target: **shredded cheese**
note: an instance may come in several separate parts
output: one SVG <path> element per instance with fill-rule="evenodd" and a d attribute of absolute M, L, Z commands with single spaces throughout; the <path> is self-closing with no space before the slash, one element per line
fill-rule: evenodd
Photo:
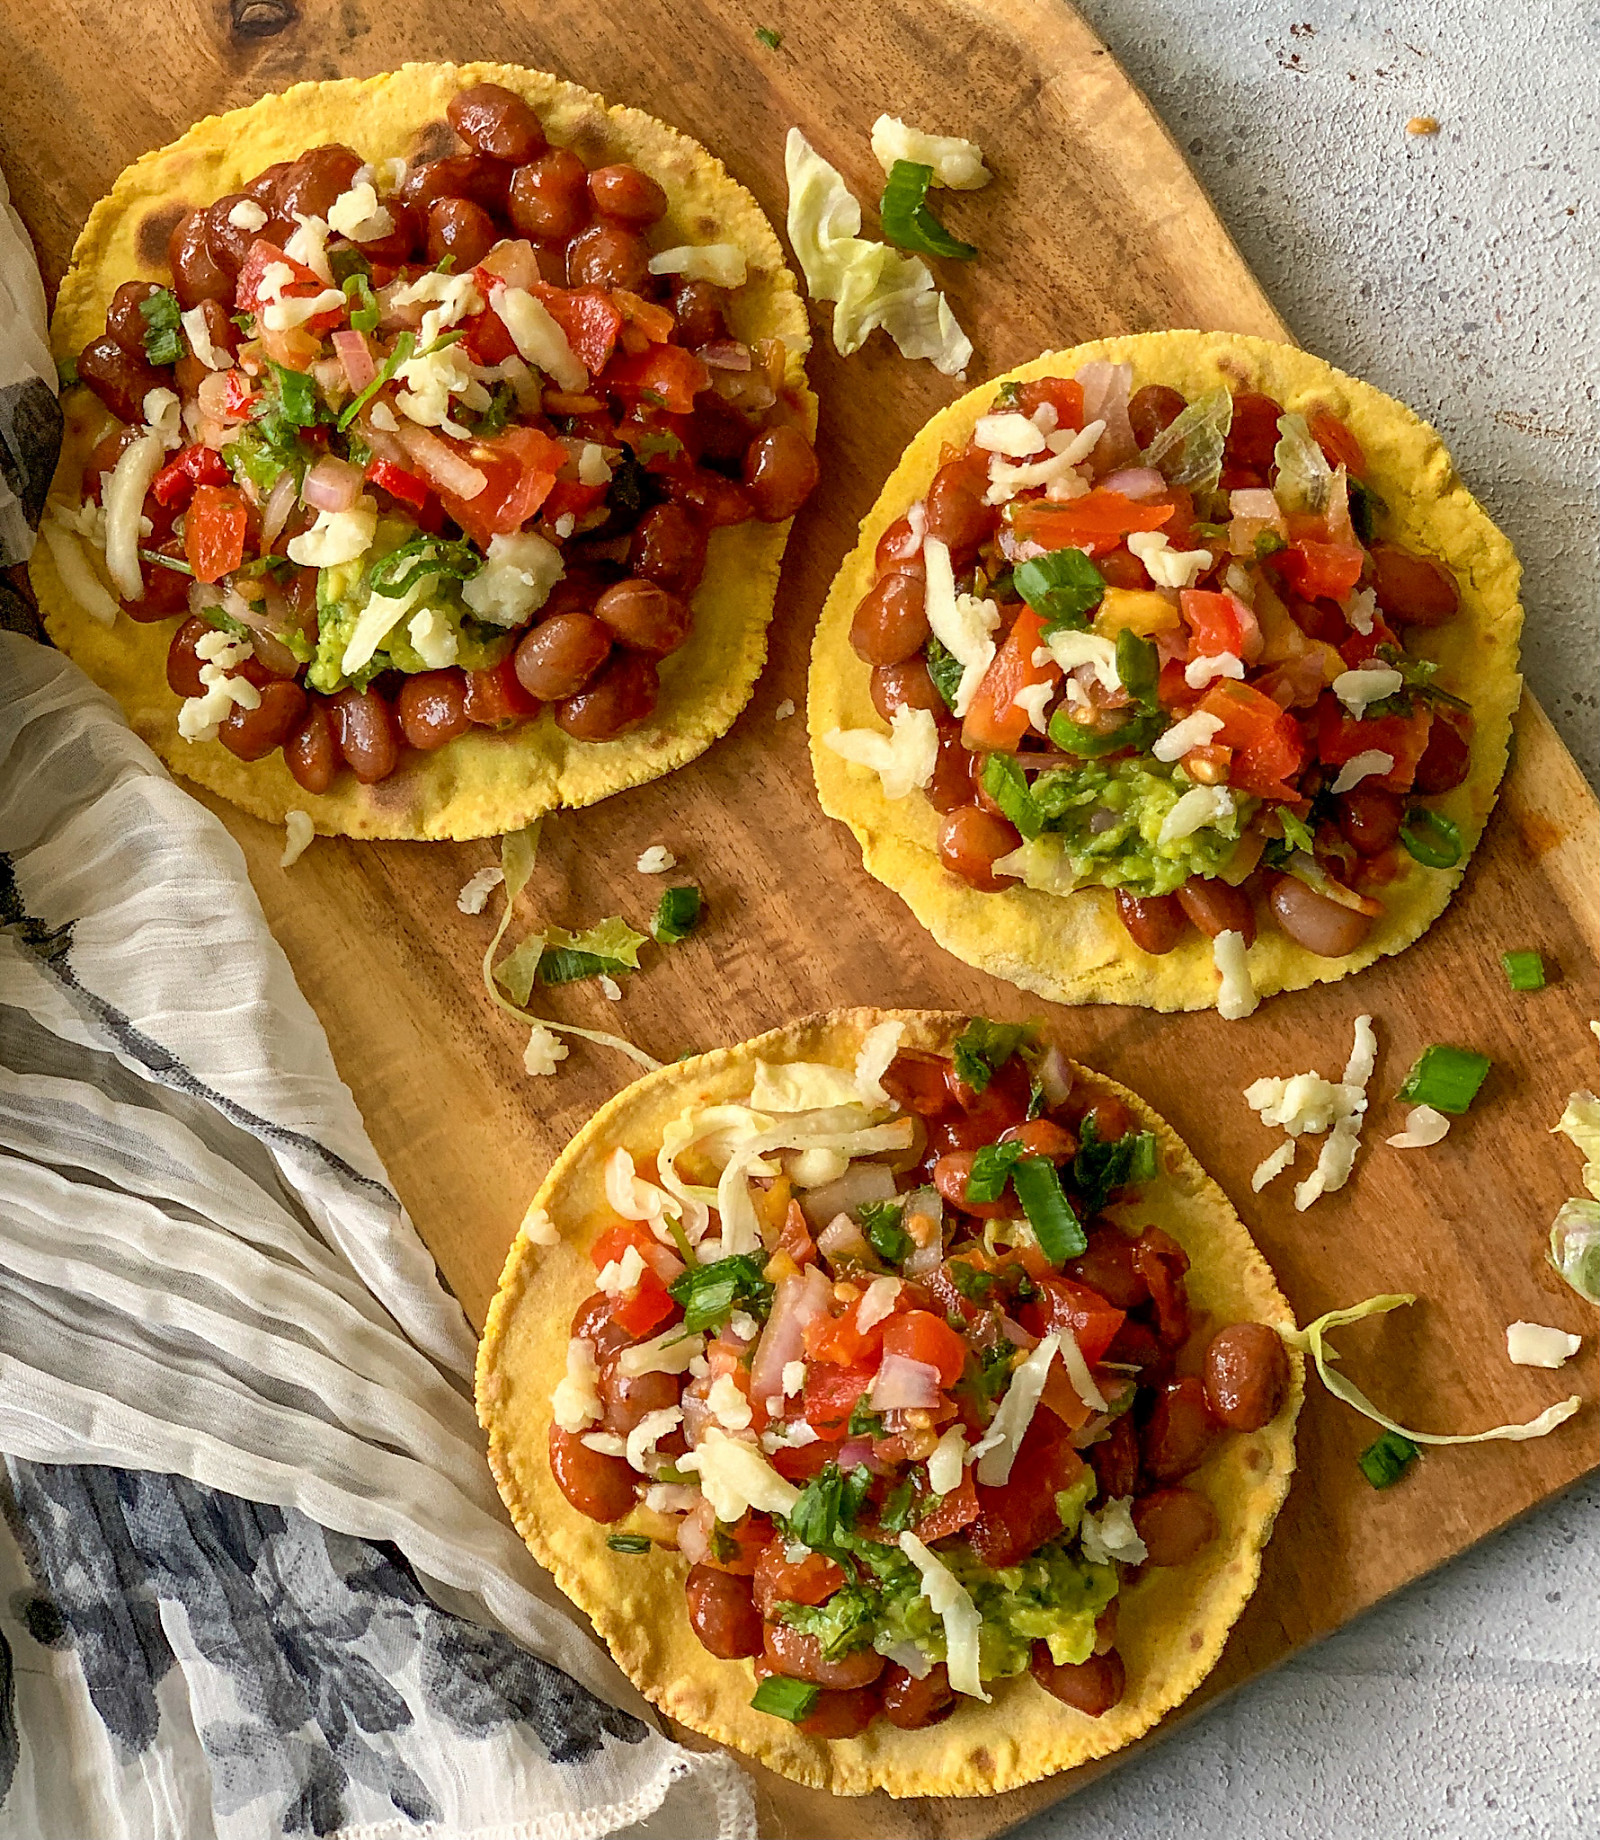
<path fill-rule="evenodd" d="M 556 1425 L 566 1432 L 579 1432 L 600 1419 L 601 1408 L 597 1387 L 598 1370 L 594 1345 L 584 1337 L 572 1337 L 568 1344 L 565 1376 L 558 1384 L 552 1397 L 552 1413 Z"/>
<path fill-rule="evenodd" d="M 1214 937 L 1212 943 L 1213 961 L 1220 978 L 1217 1004 L 1218 1014 L 1227 1020 L 1243 1019 L 1254 1013 L 1259 1003 L 1248 961 L 1248 951 L 1242 933 L 1234 929 L 1225 929 Z"/>
<path fill-rule="evenodd" d="M 1098 1514 L 1084 1513 L 1080 1522 L 1080 1539 L 1084 1557 L 1092 1563 L 1106 1564 L 1114 1561 L 1132 1565 L 1140 1564 L 1149 1556 L 1147 1546 L 1135 1529 L 1131 1513 L 1132 1497 L 1122 1497 L 1109 1500 Z"/>
<path fill-rule="evenodd" d="M 1173 724 L 1156 739 L 1151 750 L 1153 757 L 1165 763 L 1175 763 L 1193 748 L 1209 745 L 1213 738 L 1225 725 L 1221 718 L 1203 710 L 1196 711 Z"/>
<path fill-rule="evenodd" d="M 494 292 L 492 303 L 523 359 L 549 375 L 562 391 L 577 392 L 588 384 L 588 371 L 574 354 L 564 331 L 545 306 L 525 289 L 505 285 Z"/>
<path fill-rule="evenodd" d="M 747 278 L 747 258 L 744 249 L 732 242 L 700 245 L 680 245 L 658 252 L 649 259 L 650 274 L 680 276 L 686 279 L 708 281 L 722 288 L 733 289 L 744 285 Z"/>
<path fill-rule="evenodd" d="M 1383 666 L 1369 666 L 1344 671 L 1334 679 L 1330 689 L 1351 715 L 1358 719 L 1363 717 L 1369 705 L 1396 694 L 1403 688 L 1404 680 L 1399 670 Z"/>
<path fill-rule="evenodd" d="M 955 1424 L 945 1431 L 926 1461 L 929 1485 L 934 1494 L 945 1495 L 952 1493 L 960 1487 L 966 1456 L 966 1447 L 963 1429 L 960 1424 Z"/>
<path fill-rule="evenodd" d="M 1509 1325 L 1507 1331 L 1507 1352 L 1511 1363 L 1548 1369 L 1558 1369 L 1580 1349 L 1582 1336 L 1520 1320 Z"/>
<path fill-rule="evenodd" d="M 703 1495 L 710 1501 L 717 1519 L 727 1525 L 735 1524 L 748 1510 L 786 1516 L 799 1499 L 800 1490 L 777 1473 L 755 1445 L 738 1440 L 711 1424 L 694 1450 L 677 1459 L 677 1467 L 697 1474 Z"/>
<path fill-rule="evenodd" d="M 997 651 L 992 636 L 1000 621 L 999 608 L 993 601 L 956 593 L 953 568 L 948 547 L 941 539 L 925 536 L 922 547 L 925 572 L 925 610 L 932 633 L 964 668 L 954 703 L 954 715 L 965 716 L 977 689 Z"/>
<path fill-rule="evenodd" d="M 976 190 L 987 184 L 992 176 L 984 165 L 984 155 L 976 142 L 958 137 L 933 135 L 907 125 L 903 120 L 882 113 L 873 124 L 870 141 L 872 152 L 887 175 L 898 160 L 931 167 L 933 186 L 959 190 Z"/>
<path fill-rule="evenodd" d="M 1243 661 L 1231 652 L 1198 656 L 1185 665 L 1185 682 L 1191 689 L 1203 689 L 1216 678 L 1242 679 L 1244 675 Z"/>
<path fill-rule="evenodd" d="M 490 865 L 475 872 L 463 886 L 458 895 L 456 905 L 462 914 L 475 915 L 483 913 L 490 893 L 504 882 L 504 871 L 499 865 Z"/>
<path fill-rule="evenodd" d="M 895 710 L 887 736 L 871 729 L 831 729 L 823 737 L 823 744 L 843 759 L 877 773 L 886 799 L 898 800 L 930 784 L 938 759 L 938 731 L 933 712 L 905 704 Z"/>
<path fill-rule="evenodd" d="M 636 1378 L 647 1373 L 676 1374 L 686 1372 L 695 1357 L 704 1353 L 704 1336 L 697 1334 L 684 1336 L 680 1327 L 673 1326 L 649 1340 L 624 1348 L 618 1357 L 620 1371 L 625 1377 Z"/>
<path fill-rule="evenodd" d="M 462 599 L 473 613 L 492 624 L 508 628 L 522 624 L 543 605 L 565 572 L 561 550 L 532 530 L 506 534 L 496 534 L 490 540 L 484 564 L 462 587 Z"/>
<path fill-rule="evenodd" d="M 301 857 L 314 839 L 315 833 L 313 822 L 308 813 L 298 809 L 289 809 L 285 815 L 285 845 L 280 857 L 280 868 L 287 869 L 292 867 Z"/>
<path fill-rule="evenodd" d="M 985 1486 L 998 1486 L 1008 1482 L 1018 1450 L 1030 1424 L 1051 1365 L 1060 1345 L 1058 1336 L 1048 1334 L 1015 1369 L 984 1438 L 973 1449 L 977 1452 L 976 1479 Z"/>
<path fill-rule="evenodd" d="M 1351 790 L 1363 780 L 1372 776 L 1384 776 L 1392 772 L 1395 766 L 1394 756 L 1382 750 L 1366 750 L 1354 756 L 1342 766 L 1332 786 L 1332 791 L 1338 795 Z"/>
<path fill-rule="evenodd" d="M 1212 565 L 1214 559 L 1211 551 L 1203 548 L 1185 551 L 1174 550 L 1163 531 L 1133 532 L 1127 539 L 1127 547 L 1142 563 L 1155 586 L 1179 590 L 1190 588 Z"/>
<path fill-rule="evenodd" d="M 945 1626 L 948 1678 L 954 1691 L 989 1702 L 991 1696 L 983 1689 L 980 1672 L 980 1648 L 981 1620 L 970 1596 L 946 1565 L 915 1535 L 907 1530 L 899 1534 L 899 1547 L 921 1574 L 921 1592 Z"/>

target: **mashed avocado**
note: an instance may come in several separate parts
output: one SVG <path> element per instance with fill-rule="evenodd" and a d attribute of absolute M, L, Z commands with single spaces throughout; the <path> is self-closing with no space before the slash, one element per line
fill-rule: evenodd
<path fill-rule="evenodd" d="M 1257 801 L 1235 792 L 1233 818 L 1163 845 L 1157 841 L 1166 816 L 1192 783 L 1179 767 L 1136 756 L 1047 771 L 1034 778 L 1030 794 L 1045 827 L 1004 862 L 1028 887 L 1062 895 L 1084 885 L 1125 886 L 1143 896 L 1171 893 L 1191 875 L 1214 876 L 1229 859 Z"/>
<path fill-rule="evenodd" d="M 504 657 L 512 641 L 508 633 L 475 620 L 462 603 L 459 583 L 444 575 L 428 576 L 407 593 L 392 599 L 373 596 L 369 576 L 374 565 L 419 533 L 403 519 L 381 519 L 372 546 L 357 560 L 318 571 L 319 643 L 306 677 L 310 688 L 330 695 L 352 683 L 363 688 L 385 670 L 414 674 L 454 664 L 468 670 L 489 669 Z M 366 664 L 347 676 L 341 667 L 344 655 L 367 609 L 393 610 L 393 623 Z M 421 630 L 425 652 L 413 636 Z M 424 616 L 421 629 L 413 628 L 419 616 Z"/>

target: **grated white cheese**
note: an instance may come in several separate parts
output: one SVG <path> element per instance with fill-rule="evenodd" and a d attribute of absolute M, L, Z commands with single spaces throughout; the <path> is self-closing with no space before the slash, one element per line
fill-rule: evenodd
<path fill-rule="evenodd" d="M 341 511 L 320 510 L 312 527 L 290 540 L 286 548 L 290 560 L 308 567 L 327 568 L 355 560 L 370 547 L 376 534 L 377 508 L 375 500 L 363 493 L 351 508 Z"/>
<path fill-rule="evenodd" d="M 616 1002 L 621 1000 L 622 988 L 615 978 L 603 973 L 599 979 L 600 986 L 603 994 L 609 1001 Z"/>
<path fill-rule="evenodd" d="M 721 1373 L 713 1382 L 706 1396 L 706 1403 L 714 1420 L 730 1433 L 748 1429 L 752 1421 L 753 1414 L 750 1402 L 730 1373 Z"/>
<path fill-rule="evenodd" d="M 285 845 L 280 858 L 280 868 L 289 869 L 300 859 L 315 837 L 314 825 L 308 813 L 298 809 L 289 809 L 285 815 Z"/>
<path fill-rule="evenodd" d="M 644 850 L 637 860 L 636 865 L 638 872 L 651 875 L 665 873 L 677 866 L 677 859 L 669 849 L 662 845 L 653 845 Z"/>
<path fill-rule="evenodd" d="M 597 1289 L 613 1296 L 625 1295 L 637 1287 L 645 1268 L 642 1256 L 637 1246 L 632 1244 L 626 1247 L 620 1260 L 610 1260 L 600 1271 L 596 1280 Z"/>
<path fill-rule="evenodd" d="M 1357 588 L 1350 593 L 1343 605 L 1343 611 L 1352 630 L 1364 637 L 1372 634 L 1377 616 L 1375 592 L 1369 588 Z"/>
<path fill-rule="evenodd" d="M 989 1702 L 991 1696 L 983 1689 L 979 1668 L 981 1620 L 969 1594 L 945 1564 L 915 1535 L 906 1530 L 899 1535 L 899 1548 L 916 1567 L 922 1578 L 921 1593 L 944 1624 L 950 1686 L 957 1692 Z"/>
<path fill-rule="evenodd" d="M 782 1397 L 789 1397 L 797 1395 L 802 1391 L 806 1375 L 806 1365 L 804 1360 L 797 1359 L 784 1364 L 781 1375 Z"/>
<path fill-rule="evenodd" d="M 462 887 L 457 897 L 456 905 L 463 914 L 474 915 L 481 914 L 485 909 L 490 893 L 504 882 L 504 870 L 497 865 L 489 865 L 475 872 Z"/>
<path fill-rule="evenodd" d="M 1036 649 L 1032 659 L 1037 668 L 1052 659 L 1064 672 L 1071 672 L 1088 665 L 1104 689 L 1114 692 L 1122 686 L 1117 669 L 1115 641 L 1102 634 L 1069 630 L 1062 630 L 1050 636 L 1044 646 Z"/>
<path fill-rule="evenodd" d="M 700 245 L 680 245 L 655 253 L 649 260 L 649 272 L 653 275 L 672 275 L 691 280 L 704 280 L 723 288 L 733 289 L 744 285 L 747 278 L 747 257 L 743 248 L 733 242 Z"/>
<path fill-rule="evenodd" d="M 231 360 L 227 352 L 216 347 L 210 337 L 203 306 L 197 306 L 180 314 L 180 322 L 193 354 L 210 371 L 222 371 L 230 368 Z"/>
<path fill-rule="evenodd" d="M 975 425 L 972 438 L 975 445 L 988 452 L 1015 458 L 1027 458 L 1046 451 L 1046 432 L 1033 420 L 1016 411 L 1002 411 L 979 417 Z"/>
<path fill-rule="evenodd" d="M 331 230 L 357 243 L 378 240 L 391 234 L 394 228 L 393 213 L 379 201 L 375 187 L 370 180 L 359 180 L 337 198 L 329 208 L 327 221 Z"/>
<path fill-rule="evenodd" d="M 247 679 L 228 674 L 254 654 L 249 642 L 216 630 L 203 634 L 196 644 L 196 655 L 202 660 L 198 675 L 205 688 L 200 696 L 186 699 L 179 707 L 178 726 L 181 738 L 193 742 L 216 740 L 220 725 L 235 706 L 249 710 L 259 707 L 260 691 Z"/>
<path fill-rule="evenodd" d="M 1509 1325 L 1507 1331 L 1507 1350 L 1509 1359 L 1515 1364 L 1556 1370 L 1579 1351 L 1582 1337 L 1553 1328 L 1519 1320 Z"/>
<path fill-rule="evenodd" d="M 975 1477 L 984 1486 L 999 1486 L 1008 1481 L 1018 1450 L 1030 1424 L 1051 1365 L 1060 1345 L 1057 1335 L 1046 1336 L 1014 1370 L 985 1437 L 974 1448 L 978 1453 Z"/>
<path fill-rule="evenodd" d="M 510 628 L 521 624 L 543 605 L 565 572 L 560 549 L 532 530 L 492 536 L 483 566 L 462 586 L 462 598 L 473 613 L 495 625 Z"/>
<path fill-rule="evenodd" d="M 1202 548 L 1186 551 L 1173 550 L 1163 531 L 1133 532 L 1127 539 L 1127 547 L 1142 563 L 1156 586 L 1180 590 L 1189 588 L 1213 565 L 1212 551 Z"/>
<path fill-rule="evenodd" d="M 829 1147 L 814 1146 L 791 1154 L 784 1159 L 785 1168 L 795 1186 L 807 1190 L 825 1186 L 840 1179 L 850 1167 L 850 1159 L 844 1152 Z"/>
<path fill-rule="evenodd" d="M 228 213 L 228 221 L 233 227 L 250 232 L 257 232 L 265 226 L 268 220 L 268 214 L 258 202 L 247 198 L 235 204 Z"/>
<path fill-rule="evenodd" d="M 1292 1142 L 1303 1134 L 1326 1134 L 1315 1169 L 1295 1189 L 1296 1211 L 1307 1210 L 1322 1194 L 1342 1188 L 1353 1168 L 1368 1102 L 1366 1088 L 1376 1064 L 1376 1037 L 1369 1014 L 1355 1020 L 1353 1045 L 1341 1082 L 1328 1082 L 1314 1071 L 1285 1078 L 1265 1077 L 1254 1082 L 1245 1092 L 1246 1103 L 1267 1123 L 1283 1128 Z M 1258 1168 L 1255 1186 L 1258 1192 L 1280 1169 L 1263 1174 L 1272 1158 Z M 1292 1158 L 1282 1160 L 1278 1168 L 1287 1167 Z"/>
<path fill-rule="evenodd" d="M 799 1499 L 800 1490 L 778 1474 L 755 1445 L 737 1440 L 713 1425 L 707 1427 L 696 1449 L 677 1459 L 677 1467 L 697 1473 L 703 1495 L 711 1504 L 717 1519 L 730 1526 L 750 1510 L 774 1514 L 788 1514 Z"/>
<path fill-rule="evenodd" d="M 1152 746 L 1151 752 L 1156 759 L 1166 763 L 1175 763 L 1194 747 L 1209 745 L 1213 738 L 1225 725 L 1221 718 L 1203 710 L 1196 710 L 1188 716 L 1175 723 L 1160 735 Z"/>
<path fill-rule="evenodd" d="M 1371 776 L 1385 776 L 1393 771 L 1395 764 L 1394 756 L 1382 750 L 1366 750 L 1354 756 L 1342 766 L 1332 786 L 1332 791 L 1337 795 L 1351 790 L 1364 779 Z"/>
<path fill-rule="evenodd" d="M 658 1513 L 669 1514 L 687 1513 L 697 1506 L 701 1497 L 698 1489 L 690 1485 L 667 1483 L 656 1483 L 645 1489 L 644 1500 L 646 1507 Z"/>
<path fill-rule="evenodd" d="M 774 712 L 774 721 L 786 721 L 796 713 L 796 706 L 793 700 L 785 698 L 779 703 Z"/>
<path fill-rule="evenodd" d="M 958 190 L 979 190 L 994 176 L 984 167 L 982 149 L 973 141 L 958 137 L 929 134 L 885 113 L 873 123 L 870 142 L 873 154 L 887 175 L 898 160 L 932 167 L 932 186 Z"/>
<path fill-rule="evenodd" d="M 945 1495 L 952 1493 L 960 1487 L 966 1456 L 966 1446 L 962 1425 L 954 1424 L 943 1433 L 927 1460 L 928 1485 L 934 1494 Z"/>
<path fill-rule="evenodd" d="M 326 248 L 329 232 L 329 223 L 319 216 L 295 213 L 296 229 L 285 242 L 284 251 L 289 257 L 311 271 L 328 287 L 332 287 L 333 279 Z"/>
<path fill-rule="evenodd" d="M 568 1344 L 565 1377 L 558 1384 L 552 1397 L 552 1412 L 555 1423 L 566 1432 L 578 1432 L 601 1419 L 601 1407 L 597 1387 L 598 1370 L 594 1345 L 585 1338 L 572 1337 Z"/>
<path fill-rule="evenodd" d="M 1385 1141 L 1389 1146 L 1403 1149 L 1430 1147 L 1443 1140 L 1450 1128 L 1450 1119 L 1445 1115 L 1429 1105 L 1418 1105 L 1408 1111 L 1404 1131 L 1389 1136 Z"/>
<path fill-rule="evenodd" d="M 1280 1146 L 1259 1163 L 1252 1175 L 1251 1182 L 1252 1191 L 1258 1193 L 1279 1174 L 1292 1165 L 1296 1151 L 1295 1142 L 1291 1139 Z"/>
<path fill-rule="evenodd" d="M 446 669 L 455 664 L 459 653 L 459 630 L 447 613 L 440 609 L 429 606 L 421 609 L 411 617 L 407 627 L 411 643 L 429 670 Z"/>
<path fill-rule="evenodd" d="M 612 1432 L 601 1431 L 585 1433 L 580 1438 L 580 1443 L 601 1455 L 626 1458 L 626 1444 L 622 1435 Z"/>
<path fill-rule="evenodd" d="M 1109 1410 L 1109 1406 L 1096 1384 L 1071 1328 L 1063 1328 L 1058 1331 L 1059 1346 L 1063 1367 L 1072 1386 L 1081 1401 L 1091 1412 L 1103 1413 Z"/>
<path fill-rule="evenodd" d="M 544 1024 L 534 1023 L 523 1057 L 525 1072 L 533 1076 L 554 1076 L 560 1062 L 568 1057 L 569 1049 Z"/>
<path fill-rule="evenodd" d="M 953 706 L 957 717 L 964 716 L 997 651 L 992 636 L 1001 616 L 994 601 L 956 593 L 953 569 L 947 545 L 940 539 L 926 536 L 922 545 L 925 573 L 925 608 L 931 631 L 964 668 Z"/>
<path fill-rule="evenodd" d="M 1106 1564 L 1114 1561 L 1132 1565 L 1140 1564 L 1149 1556 L 1147 1547 L 1135 1529 L 1131 1515 L 1132 1497 L 1122 1497 L 1109 1500 L 1097 1514 L 1084 1513 L 1080 1522 L 1080 1539 L 1084 1557 L 1092 1563 Z"/>
<path fill-rule="evenodd" d="M 1200 656 L 1189 661 L 1185 667 L 1185 682 L 1192 689 L 1203 689 L 1217 678 L 1243 679 L 1244 667 L 1240 658 L 1230 652 Z"/>
<path fill-rule="evenodd" d="M 548 1212 L 537 1204 L 530 1204 L 521 1225 L 522 1236 L 531 1244 L 548 1247 L 559 1243 L 559 1234 Z"/>
<path fill-rule="evenodd" d="M 823 736 L 823 744 L 843 759 L 878 773 L 884 796 L 895 801 L 929 784 L 937 765 L 938 731 L 933 712 L 903 704 L 891 718 L 889 735 L 867 729 L 832 729 Z"/>
<path fill-rule="evenodd" d="M 1040 733 L 1048 733 L 1048 711 L 1056 695 L 1057 686 L 1050 681 L 1021 686 L 1012 698 L 1013 705 L 1024 710 L 1028 717 L 1030 726 Z"/>
<path fill-rule="evenodd" d="M 1215 828 L 1225 824 L 1234 817 L 1236 808 L 1233 796 L 1228 787 L 1197 785 L 1181 795 L 1164 817 L 1157 838 L 1158 848 L 1164 848 L 1193 834 L 1203 828 Z"/>
<path fill-rule="evenodd" d="M 508 286 L 495 289 L 491 303 L 508 331 L 521 357 L 548 375 L 562 391 L 580 392 L 588 383 L 588 370 L 576 357 L 562 328 L 545 306 L 525 289 Z"/>
<path fill-rule="evenodd" d="M 1404 680 L 1399 670 L 1383 666 L 1369 666 L 1344 671 L 1333 680 L 1331 687 L 1333 693 L 1354 718 L 1361 719 L 1369 705 L 1396 694 L 1403 688 Z"/>
<path fill-rule="evenodd" d="M 630 1466 L 641 1473 L 648 1475 L 656 1444 L 684 1420 L 681 1406 L 673 1405 L 646 1412 L 625 1440 L 625 1455 Z"/>
<path fill-rule="evenodd" d="M 635 1378 L 647 1373 L 677 1374 L 688 1371 L 693 1360 L 704 1353 L 704 1336 L 697 1334 L 684 1336 L 680 1326 L 672 1326 L 655 1337 L 622 1349 L 618 1359 L 620 1371 L 626 1377 Z"/>
<path fill-rule="evenodd" d="M 1221 979 L 1216 1006 L 1219 1014 L 1225 1020 L 1243 1019 L 1254 1013 L 1259 1003 L 1248 961 L 1248 950 L 1241 932 L 1230 928 L 1218 933 L 1212 941 L 1213 961 Z"/>
<path fill-rule="evenodd" d="M 856 1308 L 857 1326 L 863 1333 L 889 1317 L 893 1313 L 896 1300 L 903 1286 L 903 1280 L 893 1276 L 878 1276 L 873 1279 Z"/>

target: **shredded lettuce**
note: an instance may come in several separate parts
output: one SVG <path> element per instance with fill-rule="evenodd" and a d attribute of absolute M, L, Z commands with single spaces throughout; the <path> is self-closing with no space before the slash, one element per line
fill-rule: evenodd
<path fill-rule="evenodd" d="M 1331 499 L 1333 477 L 1326 458 L 1310 433 L 1304 417 L 1296 412 L 1279 417 L 1279 437 L 1274 456 L 1278 471 L 1274 491 L 1284 510 L 1319 515 L 1327 510 Z"/>
<path fill-rule="evenodd" d="M 1406 1428 L 1380 1411 L 1357 1386 L 1332 1368 L 1339 1354 L 1325 1342 L 1328 1331 L 1416 1302 L 1415 1294 L 1381 1294 L 1351 1307 L 1326 1313 L 1301 1329 L 1283 1331 L 1287 1345 L 1310 1355 L 1321 1379 L 1331 1394 L 1388 1431 L 1417 1444 L 1454 1445 L 1496 1441 L 1522 1441 L 1546 1435 L 1579 1411 L 1582 1401 L 1577 1394 L 1555 1404 L 1526 1423 L 1501 1425 L 1475 1434 L 1434 1434 Z"/>
<path fill-rule="evenodd" d="M 1226 440 L 1231 427 L 1233 398 L 1225 386 L 1220 386 L 1191 402 L 1163 432 L 1159 433 L 1141 455 L 1142 464 L 1159 468 L 1170 483 L 1194 490 L 1213 491 L 1218 485 Z"/>
<path fill-rule="evenodd" d="M 1562 1116 L 1553 1130 L 1567 1136 L 1583 1152 L 1585 1163 L 1582 1178 L 1590 1198 L 1572 1197 L 1559 1211 L 1550 1230 L 1551 1263 L 1569 1285 L 1589 1302 L 1600 1304 L 1600 1098 L 1585 1090 L 1572 1093 Z"/>

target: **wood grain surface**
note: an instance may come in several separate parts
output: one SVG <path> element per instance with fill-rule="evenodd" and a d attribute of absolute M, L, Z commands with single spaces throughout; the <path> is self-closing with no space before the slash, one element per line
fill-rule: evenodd
<path fill-rule="evenodd" d="M 708 143 L 782 224 L 782 134 L 797 122 L 864 200 L 881 184 L 866 132 L 880 110 L 981 140 L 999 177 L 986 192 L 947 200 L 946 222 L 984 248 L 980 261 L 940 276 L 977 347 L 973 377 L 1097 334 L 1191 326 L 1287 336 L 1164 130 L 1082 20 L 1047 0 L 696 1 L 640 0 L 625 7 L 489 4 L 181 0 L 164 8 L 7 9 L 0 13 L 0 160 L 53 288 L 90 205 L 125 163 L 198 119 L 301 79 L 369 74 L 411 58 L 506 58 L 548 69 L 653 112 Z M 1048 1011 L 1062 1044 L 1140 1090 L 1173 1122 L 1236 1200 L 1302 1319 L 1379 1290 L 1416 1290 L 1417 1308 L 1344 1332 L 1347 1366 L 1405 1422 L 1457 1430 L 1528 1416 L 1571 1390 L 1595 1395 L 1594 1321 L 1544 1262 L 1551 1215 L 1577 1184 L 1578 1153 L 1547 1131 L 1574 1085 L 1592 1083 L 1600 847 L 1593 796 L 1531 701 L 1519 717 L 1514 768 L 1462 895 L 1421 944 L 1353 980 L 1275 998 L 1245 1025 L 1119 1008 Z M 591 983 L 551 993 L 549 1014 L 626 1033 L 662 1060 L 842 1003 L 941 1005 L 1015 1018 L 1050 1009 L 944 955 L 861 867 L 854 842 L 816 808 L 801 719 L 776 714 L 802 697 L 809 635 L 828 582 L 891 463 L 916 427 L 962 388 L 881 344 L 842 362 L 822 335 L 813 361 L 825 486 L 795 525 L 774 625 L 772 662 L 734 732 L 686 771 L 591 810 L 552 819 L 518 920 L 579 927 L 618 910 L 642 926 L 662 886 L 633 866 L 644 847 L 664 842 L 706 893 L 710 918 L 691 942 L 648 958 L 614 1005 Z M 631 1073 L 622 1057 L 578 1044 L 555 1080 L 524 1077 L 521 1034 L 484 997 L 476 970 L 495 915 L 461 916 L 454 896 L 494 845 L 360 845 L 321 839 L 290 874 L 278 869 L 281 834 L 219 806 L 411 1216 L 473 1320 L 480 1323 L 525 1202 L 561 1144 Z M 1354 1468 L 1372 1427 L 1314 1389 L 1301 1423 L 1300 1469 L 1254 1598 L 1195 1706 L 1285 1658 L 1573 1481 L 1597 1462 L 1593 1409 L 1545 1441 L 1430 1452 L 1405 1484 L 1379 1496 Z M 1381 1050 L 1366 1146 L 1349 1187 L 1297 1216 L 1287 1179 L 1252 1197 L 1248 1173 L 1276 1140 L 1243 1105 L 1242 1088 L 1261 1073 L 1340 1068 L 1361 1011 L 1375 1015 Z M 757 1771 L 764 1832 L 789 1836 L 988 1836 L 1068 1793 L 1086 1771 L 978 1802 L 835 1801 Z M 1481 1048 L 1496 1064 L 1477 1106 L 1436 1150 L 1398 1153 L 1382 1144 L 1404 1115 L 1390 1097 L 1420 1046 L 1438 1039 Z M 1584 1354 L 1559 1376 L 1507 1364 L 1503 1329 L 1518 1316 L 1585 1332 Z M 1554 979 L 1541 994 L 1510 994 L 1499 952 L 1540 948 Z M 782 34 L 775 52 L 755 40 L 757 25 Z"/>

